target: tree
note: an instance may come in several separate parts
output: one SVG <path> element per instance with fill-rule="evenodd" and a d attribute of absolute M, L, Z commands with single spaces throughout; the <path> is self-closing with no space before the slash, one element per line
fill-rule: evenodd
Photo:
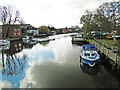
<path fill-rule="evenodd" d="M 9 24 L 14 24 L 18 22 L 19 23 L 23 22 L 21 21 L 20 12 L 11 6 L 3 6 L 0 11 L 0 15 L 2 20 L 2 24 L 4 25 L 8 24 L 11 25 Z"/>
<path fill-rule="evenodd" d="M 23 20 L 20 15 L 20 12 L 16 9 L 11 6 L 2 6 L 4 7 L 0 6 L 0 15 L 1 19 L 0 17 L 2 24 L 3 25 L 6 27 L 7 27 L 7 29 L 5 35 L 2 36 L 8 37 L 10 25 L 15 25 L 13 24 L 19 23 L 19 24 L 23 23 L 22 19 Z"/>
<path fill-rule="evenodd" d="M 39 33 L 46 34 L 47 34 L 51 31 L 50 30 L 47 26 L 41 26 L 38 28 L 39 32 Z"/>

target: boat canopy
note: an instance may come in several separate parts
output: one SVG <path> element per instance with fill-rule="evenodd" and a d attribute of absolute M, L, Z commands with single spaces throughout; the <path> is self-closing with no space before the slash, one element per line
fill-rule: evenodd
<path fill-rule="evenodd" d="M 97 50 L 94 44 L 84 44 L 86 45 L 82 45 L 82 49 L 85 51 L 96 51 Z"/>

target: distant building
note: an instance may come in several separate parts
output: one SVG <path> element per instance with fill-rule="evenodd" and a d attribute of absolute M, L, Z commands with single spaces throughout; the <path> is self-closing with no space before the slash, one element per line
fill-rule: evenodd
<path fill-rule="evenodd" d="M 15 38 L 22 38 L 23 35 L 33 34 L 34 35 L 39 34 L 39 32 L 37 28 L 35 28 L 29 24 L 16 24 L 14 25 L 0 25 L 0 32 L 2 32 L 2 35 L 0 35 L 2 37 Z"/>
<path fill-rule="evenodd" d="M 38 35 L 39 33 L 39 32 L 38 28 L 36 28 L 32 26 L 29 24 L 22 24 L 19 26 L 23 29 L 22 30 L 23 35 L 29 35 L 27 34 Z"/>

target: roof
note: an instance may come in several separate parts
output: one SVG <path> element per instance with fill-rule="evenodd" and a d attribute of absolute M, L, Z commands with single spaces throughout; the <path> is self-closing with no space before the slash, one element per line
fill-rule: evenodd
<path fill-rule="evenodd" d="M 96 48 L 94 44 L 86 44 L 82 45 L 84 51 L 96 51 Z M 93 49 L 93 47 L 94 47 L 94 48 Z"/>
<path fill-rule="evenodd" d="M 93 44 L 86 44 L 82 45 L 82 47 L 95 47 L 95 45 Z"/>

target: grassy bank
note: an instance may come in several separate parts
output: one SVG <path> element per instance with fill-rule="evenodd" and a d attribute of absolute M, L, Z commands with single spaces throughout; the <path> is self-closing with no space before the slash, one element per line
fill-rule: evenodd
<path fill-rule="evenodd" d="M 106 44 L 107 44 L 118 47 L 120 50 L 120 39 L 118 40 L 116 40 L 116 45 L 114 45 L 114 41 L 113 40 L 105 39 L 99 39 L 98 41 L 102 42 Z"/>

